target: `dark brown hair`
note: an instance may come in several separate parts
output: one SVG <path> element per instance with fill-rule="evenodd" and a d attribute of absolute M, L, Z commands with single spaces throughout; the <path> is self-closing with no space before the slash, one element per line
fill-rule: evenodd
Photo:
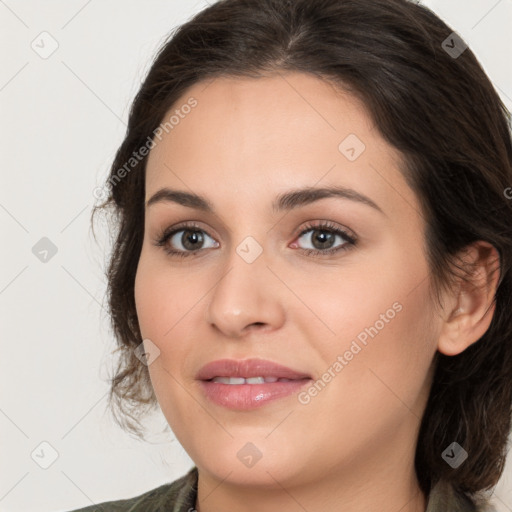
<path fill-rule="evenodd" d="M 109 209 L 117 231 L 107 275 L 110 315 L 120 357 L 111 384 L 110 405 L 121 414 L 116 418 L 123 427 L 139 436 L 142 412 L 157 405 L 146 368 L 133 353 L 142 341 L 134 302 L 134 281 L 144 234 L 145 167 L 147 158 L 133 158 L 152 137 L 167 113 L 195 82 L 218 77 L 258 77 L 288 71 L 310 73 L 362 99 L 384 139 L 401 152 L 407 165 L 401 172 L 419 199 L 426 224 L 425 251 L 436 293 L 452 283 L 462 268 L 455 257 L 460 250 L 479 239 L 494 245 L 500 256 L 500 280 L 494 300 L 496 308 L 489 328 L 483 337 L 456 357 L 436 353 L 434 379 L 420 429 L 415 462 L 419 483 L 426 494 L 441 479 L 452 484 L 459 492 L 473 495 L 496 484 L 503 470 L 511 422 L 512 384 L 512 203 L 504 191 L 512 185 L 512 148 L 508 112 L 470 48 L 455 56 L 445 47 L 464 49 L 453 38 L 452 29 L 427 8 L 407 0 L 220 0 L 172 32 L 159 51 L 131 107 L 126 135 L 116 154 L 107 184 L 108 199 L 96 209 Z M 455 470 L 442 459 L 442 452 L 455 440 L 468 452 L 468 459 Z"/>

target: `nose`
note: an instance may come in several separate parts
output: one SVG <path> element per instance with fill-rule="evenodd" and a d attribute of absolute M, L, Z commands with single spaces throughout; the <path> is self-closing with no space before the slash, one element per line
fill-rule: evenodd
<path fill-rule="evenodd" d="M 272 271 L 268 269 L 264 251 L 255 261 L 248 263 L 234 251 L 227 261 L 220 278 L 209 296 L 206 311 L 206 320 L 213 327 L 229 338 L 239 338 L 245 336 L 248 332 L 258 330 L 272 330 L 280 328 L 285 320 L 285 310 L 283 302 L 283 287 Z"/>

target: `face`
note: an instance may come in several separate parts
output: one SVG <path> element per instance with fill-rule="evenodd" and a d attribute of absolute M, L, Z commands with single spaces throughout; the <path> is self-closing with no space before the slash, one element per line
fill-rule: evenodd
<path fill-rule="evenodd" d="M 209 83 L 198 83 L 187 91 L 166 118 L 180 108 L 179 122 L 156 138 L 147 163 L 145 233 L 135 284 L 137 314 L 147 350 L 159 354 L 148 367 L 154 391 L 170 427 L 201 472 L 234 483 L 269 484 L 269 474 L 284 485 L 326 478 L 334 472 L 353 478 L 368 466 L 373 470 L 412 460 L 421 417 L 431 384 L 432 363 L 439 327 L 431 313 L 428 271 L 423 241 L 425 227 L 417 198 L 400 174 L 400 155 L 382 139 L 361 102 L 315 77 L 296 72 L 285 75 L 258 79 L 219 78 Z M 290 382 L 204 381 L 197 377 L 204 364 L 227 359 L 238 361 L 257 359 L 284 366 L 295 371 Z M 240 366 L 238 376 L 271 376 L 279 371 L 269 366 Z M 208 377 L 237 373 L 234 365 L 226 371 L 214 368 Z"/>

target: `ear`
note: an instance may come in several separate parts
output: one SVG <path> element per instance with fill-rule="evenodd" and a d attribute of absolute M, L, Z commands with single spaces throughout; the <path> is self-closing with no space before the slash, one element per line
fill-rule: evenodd
<path fill-rule="evenodd" d="M 445 301 L 448 306 L 445 310 L 437 347 L 440 353 L 451 356 L 459 354 L 482 337 L 489 328 L 495 309 L 494 299 L 498 284 L 500 265 L 499 255 L 495 247 L 485 241 L 478 241 L 464 249 L 461 260 L 467 274 L 466 280 L 460 279 L 458 284 Z"/>

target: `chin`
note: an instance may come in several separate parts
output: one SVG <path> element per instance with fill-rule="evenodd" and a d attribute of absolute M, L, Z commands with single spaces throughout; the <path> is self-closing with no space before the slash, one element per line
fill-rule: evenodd
<path fill-rule="evenodd" d="M 306 477 L 304 470 L 307 466 L 306 461 L 302 465 L 297 457 L 298 448 L 288 450 L 274 446 L 268 446 L 273 443 L 255 440 L 254 444 L 250 441 L 237 439 L 229 441 L 229 446 L 217 445 L 219 451 L 209 451 L 207 455 L 203 452 L 199 457 L 193 459 L 199 469 L 211 474 L 217 479 L 235 485 L 245 485 L 263 488 L 275 488 L 277 482 L 282 485 L 297 484 Z"/>

